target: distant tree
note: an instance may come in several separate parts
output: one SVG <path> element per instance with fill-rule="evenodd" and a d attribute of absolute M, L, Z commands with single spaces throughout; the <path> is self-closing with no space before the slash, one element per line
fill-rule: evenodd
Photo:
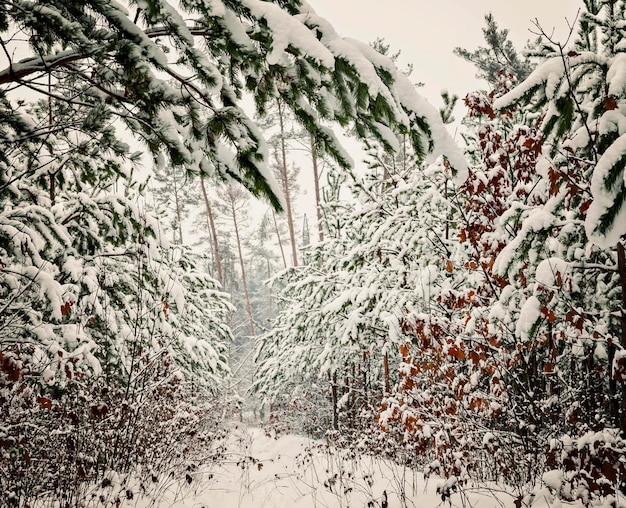
<path fill-rule="evenodd" d="M 203 201 L 205 208 L 205 213 L 204 215 L 209 229 L 210 241 L 212 247 L 214 264 L 215 264 L 215 274 L 217 279 L 220 284 L 224 285 L 224 277 L 222 267 L 222 261 L 220 252 L 219 243 L 213 208 L 207 189 L 206 182 L 203 174 L 200 178 L 200 184 Z"/>
<path fill-rule="evenodd" d="M 255 328 L 248 285 L 248 280 L 246 266 L 243 251 L 243 239 L 242 224 L 247 220 L 248 216 L 247 209 L 249 205 L 249 196 L 240 189 L 231 184 L 220 188 L 220 195 L 218 206 L 221 214 L 229 220 L 234 232 L 241 279 L 245 301 L 245 306 L 248 317 L 250 335 L 255 336 Z"/>
<path fill-rule="evenodd" d="M 152 173 L 152 186 L 151 191 L 155 204 L 155 214 L 159 216 L 163 225 L 167 225 L 167 230 L 171 230 L 173 243 L 180 245 L 185 245 L 183 230 L 185 218 L 189 215 L 190 208 L 198 203 L 198 197 L 194 184 L 182 167 L 160 167 L 156 163 Z"/>
<path fill-rule="evenodd" d="M 512 76 L 516 82 L 521 82 L 528 76 L 533 69 L 533 65 L 528 57 L 522 57 L 508 37 L 508 30 L 499 28 L 492 14 L 490 13 L 484 16 L 486 25 L 483 29 L 483 34 L 486 46 L 482 46 L 473 51 L 458 47 L 454 49 L 455 54 L 474 64 L 479 71 L 477 77 L 486 81 L 493 87 L 497 85 L 500 73 L 504 71 Z"/>
<path fill-rule="evenodd" d="M 279 180 L 282 185 L 283 194 L 285 201 L 285 211 L 287 220 L 292 256 L 292 262 L 293 266 L 298 266 L 298 261 L 294 217 L 294 213 L 292 207 L 293 185 L 293 180 L 291 177 L 287 160 L 286 135 L 285 116 L 281 102 L 279 100 L 277 104 L 279 130 L 278 141 L 279 149 L 275 153 L 275 158 L 279 172 Z"/>

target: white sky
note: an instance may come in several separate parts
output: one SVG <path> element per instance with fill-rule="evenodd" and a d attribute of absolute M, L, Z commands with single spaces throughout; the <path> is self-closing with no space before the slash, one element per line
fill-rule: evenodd
<path fill-rule="evenodd" d="M 426 84 L 422 92 L 431 102 L 440 105 L 439 92 L 445 88 L 463 98 L 469 91 L 487 87 L 474 78 L 476 72 L 473 66 L 453 54 L 453 49 L 458 46 L 473 50 L 483 43 L 482 33 L 485 13 L 492 12 L 499 27 L 509 29 L 510 38 L 520 50 L 528 40 L 536 37 L 528 31 L 533 27 L 531 20 L 537 18 L 548 33 L 554 28 L 556 37 L 564 42 L 568 32 L 566 18 L 572 23 L 583 0 L 307 0 L 317 13 L 328 19 L 340 35 L 370 42 L 382 36 L 394 51 L 402 50 L 400 66 L 410 63 L 414 66 L 412 80 Z"/>

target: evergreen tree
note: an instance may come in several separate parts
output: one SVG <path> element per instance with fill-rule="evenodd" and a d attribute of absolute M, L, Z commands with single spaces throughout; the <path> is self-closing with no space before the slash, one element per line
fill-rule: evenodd
<path fill-rule="evenodd" d="M 152 183 L 151 194 L 154 199 L 155 215 L 159 216 L 163 225 L 167 224 L 166 231 L 171 232 L 171 242 L 180 245 L 186 245 L 184 232 L 185 226 L 185 218 L 189 216 L 191 207 L 197 207 L 199 200 L 197 184 L 181 167 L 160 167 L 156 164 L 152 173 Z"/>
<path fill-rule="evenodd" d="M 36 2 L 11 0 L 0 11 L 0 27 L 8 65 L 1 73 L 4 140 L 19 140 L 34 134 L 20 112 L 16 99 L 5 94 L 10 87 L 27 87 L 65 102 L 79 101 L 88 93 L 92 109 L 123 121 L 129 131 L 152 151 L 167 159 L 167 164 L 185 166 L 189 172 L 216 172 L 242 182 L 253 194 L 266 196 L 279 208 L 278 193 L 267 170 L 268 154 L 261 134 L 239 105 L 244 91 L 253 91 L 259 113 L 279 98 L 314 136 L 317 144 L 345 166 L 350 164 L 331 131 L 321 123 L 326 120 L 355 125 L 357 133 L 385 140 L 390 125 L 403 125 L 419 153 L 446 152 L 456 169 L 464 172 L 465 162 L 429 107 L 399 75 L 392 63 L 367 46 L 340 38 L 326 21 L 301 2 L 267 2 L 244 0 L 235 3 L 183 1 L 176 7 L 163 0 L 150 0 L 135 6 L 96 0 L 76 4 L 67 0 Z M 13 41 L 27 39 L 32 56 L 13 62 Z M 55 87 L 58 79 L 70 78 L 78 90 L 62 96 Z M 49 76 L 50 86 L 41 84 L 40 73 Z M 17 131 L 12 137 L 6 129 Z"/>
<path fill-rule="evenodd" d="M 455 54 L 472 63 L 479 70 L 477 77 L 486 81 L 493 87 L 497 85 L 500 75 L 503 71 L 511 75 L 516 82 L 521 82 L 529 75 L 534 67 L 527 56 L 522 57 L 508 37 L 508 29 L 500 30 L 491 13 L 484 16 L 486 25 L 482 30 L 486 46 L 482 46 L 473 51 L 458 47 L 454 49 Z"/>
<path fill-rule="evenodd" d="M 1 366 L 0 407 L 10 419 L 0 439 L 7 458 L 0 470 L 2 498 L 25 504 L 45 495 L 71 504 L 80 499 L 88 485 L 113 473 L 128 474 L 141 464 L 154 462 L 156 477 L 173 464 L 180 449 L 166 441 L 202 420 L 201 399 L 219 391 L 221 379 L 228 374 L 224 351 L 232 336 L 225 325 L 229 307 L 226 296 L 217 291 L 209 277 L 196 271 L 191 258 L 171 252 L 158 241 L 158 221 L 143 212 L 138 196 L 144 189 L 134 180 L 133 169 L 137 159 L 106 122 L 107 114 L 96 120 L 91 105 L 73 105 L 54 99 L 38 102 L 22 114 L 30 116 L 34 134 L 20 143 L 4 144 L 3 185 L 0 191 L 0 241 L 2 310 L 0 316 L 0 350 Z M 163 407 L 176 407 L 175 399 L 195 386 L 196 391 L 184 404 L 198 404 L 197 418 L 183 418 L 175 411 L 165 411 Z M 149 422 L 155 420 L 168 432 L 165 438 L 145 440 Z"/>
<path fill-rule="evenodd" d="M 259 369 L 256 389 L 270 401 L 279 400 L 284 393 L 292 393 L 296 398 L 304 392 L 311 393 L 313 383 L 326 395 L 332 419 L 322 420 L 336 428 L 367 430 L 371 428 L 378 404 L 389 394 L 396 381 L 399 362 L 398 347 L 407 341 L 405 316 L 409 309 L 417 313 L 428 313 L 431 292 L 446 269 L 449 254 L 445 234 L 445 200 L 435 189 L 445 181 L 442 165 L 431 166 L 431 173 L 423 172 L 411 153 L 401 154 L 393 164 L 372 147 L 371 169 L 365 179 L 352 178 L 351 189 L 359 205 L 342 205 L 337 201 L 339 188 L 330 186 L 325 206 L 326 228 L 325 241 L 307 248 L 303 267 L 286 271 L 279 279 L 286 285 L 279 295 L 281 311 L 272 329 L 260 337 L 257 358 Z M 362 411 L 370 411 L 370 419 L 362 420 Z M 381 182 L 381 166 L 386 179 Z"/>

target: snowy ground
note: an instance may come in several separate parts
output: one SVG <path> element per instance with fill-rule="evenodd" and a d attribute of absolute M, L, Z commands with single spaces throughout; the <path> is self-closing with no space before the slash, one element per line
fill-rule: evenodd
<path fill-rule="evenodd" d="M 240 427 L 234 431 L 229 443 L 226 463 L 196 476 L 193 482 L 196 490 L 180 492 L 172 485 L 158 506 L 163 507 L 194 508 L 266 508 L 383 507 L 386 492 L 389 508 L 406 506 L 420 508 L 452 507 L 483 508 L 508 508 L 513 506 L 513 499 L 505 494 L 494 495 L 486 490 L 473 490 L 463 494 L 453 493 L 450 499 L 443 502 L 436 489 L 444 482 L 433 478 L 426 482 L 424 478 L 400 467 L 366 457 L 350 458 L 343 453 L 328 453 L 324 446 L 306 438 L 288 435 L 275 439 L 267 437 L 261 429 Z"/>

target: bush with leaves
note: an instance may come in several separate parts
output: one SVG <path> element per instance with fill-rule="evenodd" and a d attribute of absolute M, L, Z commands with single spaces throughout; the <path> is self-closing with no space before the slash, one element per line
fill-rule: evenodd
<path fill-rule="evenodd" d="M 546 202 L 519 210 L 519 232 L 498 265 L 500 273 L 510 278 L 523 262 L 512 252 L 526 253 L 534 270 L 534 302 L 529 298 L 524 306 L 537 309 L 522 326 L 538 341 L 545 336 L 552 341 L 553 360 L 549 361 L 546 377 L 564 416 L 556 426 L 555 440 L 571 441 L 582 455 L 589 439 L 598 433 L 615 436 L 609 448 L 619 450 L 626 430 L 626 390 L 621 365 L 626 345 L 626 315 L 623 310 L 626 291 L 626 255 L 624 249 L 624 208 L 623 119 L 624 83 L 622 78 L 624 66 L 623 49 L 626 34 L 620 22 L 626 9 L 624 1 L 599 2 L 591 0 L 584 4 L 573 41 L 558 42 L 537 27 L 543 39 L 543 56 L 547 59 L 517 87 L 497 100 L 493 106 L 505 111 L 515 106 L 538 112 L 544 139 L 542 163 L 538 167 Z M 585 486 L 554 489 L 556 495 L 569 499 L 577 491 L 581 502 L 587 505 L 610 499 L 617 492 L 618 481 L 614 466 L 601 465 L 612 454 L 602 451 L 604 444 L 589 448 L 592 457 L 597 450 L 593 468 L 586 460 L 565 461 L 550 459 L 550 467 L 560 466 L 560 473 L 565 480 L 588 478 Z"/>
<path fill-rule="evenodd" d="M 224 433 L 217 404 L 209 398 L 198 394 L 197 387 L 183 380 L 166 351 L 155 358 L 152 353 L 137 359 L 144 369 L 131 386 L 124 387 L 104 377 L 96 378 L 78 377 L 68 382 L 62 390 L 56 387 L 45 390 L 28 382 L 28 366 L 18 371 L 10 365 L 11 355 L 4 352 L 2 373 L 16 382 L 3 384 L 0 402 L 7 415 L 0 433 L 1 475 L 3 506 L 24 506 L 37 501 L 45 504 L 55 502 L 75 506 L 95 506 L 110 505 L 142 497 L 155 498 L 161 488 L 174 478 L 194 478 L 200 466 L 220 460 Z"/>

